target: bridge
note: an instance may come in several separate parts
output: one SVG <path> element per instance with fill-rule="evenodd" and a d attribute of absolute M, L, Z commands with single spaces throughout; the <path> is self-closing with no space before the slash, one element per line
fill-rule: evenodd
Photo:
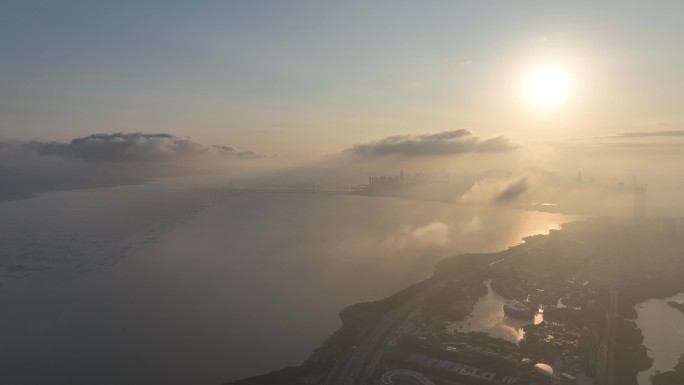
<path fill-rule="evenodd" d="M 221 189 L 217 191 L 230 194 L 251 193 L 276 193 L 274 194 L 282 193 L 286 194 L 309 193 L 340 194 L 348 194 L 350 191 L 341 189 L 333 190 L 329 189 L 319 190 L 312 186 L 312 188 L 296 188 L 292 189 L 274 188 L 273 189 L 267 188 L 237 188 Z"/>

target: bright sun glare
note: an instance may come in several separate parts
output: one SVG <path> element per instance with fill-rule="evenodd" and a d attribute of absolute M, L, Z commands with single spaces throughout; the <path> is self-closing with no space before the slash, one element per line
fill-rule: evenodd
<path fill-rule="evenodd" d="M 570 75 L 563 67 L 557 66 L 540 66 L 531 71 L 526 79 L 525 88 L 526 93 L 529 100 L 532 104 L 538 107 L 547 108 L 556 107 L 564 102 L 568 99 L 572 87 L 572 83 Z"/>

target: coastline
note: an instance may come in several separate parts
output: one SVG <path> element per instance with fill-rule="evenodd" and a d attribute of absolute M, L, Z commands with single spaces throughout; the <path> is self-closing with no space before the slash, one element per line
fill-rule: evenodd
<path fill-rule="evenodd" d="M 678 310 L 683 313 L 684 313 L 684 303 L 680 303 L 675 301 L 669 301 L 668 304 L 669 306 Z"/>
<path fill-rule="evenodd" d="M 315 349 L 312 353 L 302 364 L 274 370 L 268 373 L 226 382 L 221 385 L 247 385 L 290 384 L 294 385 L 327 383 L 340 370 L 339 364 L 345 362 L 341 359 L 356 347 L 355 342 L 361 340 L 383 318 L 384 314 L 413 295 L 427 287 L 435 285 L 452 271 L 470 267 L 475 268 L 497 263 L 504 256 L 518 245 L 511 245 L 507 249 L 492 253 L 469 253 L 450 256 L 436 262 L 432 276 L 422 281 L 416 283 L 388 297 L 377 301 L 357 303 L 344 308 L 340 311 L 339 315 L 343 325 L 323 342 L 322 346 Z M 545 234 L 532 234 L 523 239 L 538 236 L 549 237 Z"/>
<path fill-rule="evenodd" d="M 596 282 L 604 286 L 607 298 L 609 287 L 617 288 L 619 292 L 616 302 L 616 317 L 614 327 L 615 340 L 614 357 L 614 382 L 623 385 L 638 385 L 637 374 L 652 367 L 653 361 L 648 355 L 648 348 L 643 345 L 644 339 L 642 331 L 634 321 L 637 315 L 635 306 L 646 300 L 654 298 L 663 299 L 684 291 L 684 282 L 679 269 L 676 268 L 649 275 L 635 275 L 624 271 L 613 273 L 609 272 L 607 276 L 595 276 Z M 390 298 L 398 299 L 412 288 L 410 287 L 390 297 L 376 302 L 353 305 L 340 312 L 343 324 L 328 340 L 300 365 L 272 371 L 266 374 L 227 382 L 223 385 L 257 385 L 274 383 L 291 384 L 319 384 L 335 375 L 328 371 L 336 365 L 346 349 L 354 349 L 353 340 L 362 336 L 363 332 L 372 328 L 379 312 L 390 303 Z M 432 277 L 411 287 L 435 280 L 448 270 L 461 269 L 469 264 L 478 265 L 475 261 L 491 261 L 495 263 L 518 247 L 527 244 L 543 244 L 548 240 L 549 234 L 524 237 L 525 243 L 494 253 L 464 254 L 448 257 L 436 262 Z M 352 327 L 345 317 L 349 312 L 344 310 L 357 308 L 376 315 L 359 318 L 360 322 Z M 681 375 L 684 370 L 684 366 L 680 365 L 671 371 L 662 373 L 659 384 L 665 384 L 667 379 Z M 339 336 L 347 337 L 346 345 L 339 343 Z M 582 224 L 592 222 L 580 221 L 576 227 L 590 228 Z"/>
<path fill-rule="evenodd" d="M 670 290 L 678 290 L 673 296 L 663 296 L 662 294 L 635 305 L 639 317 L 633 321 L 634 326 L 640 331 L 643 338 L 642 344 L 647 352 L 648 361 L 652 363 L 637 373 L 637 382 L 641 384 L 662 384 L 666 385 L 684 383 L 680 381 L 674 381 L 675 378 L 684 376 L 684 365 L 682 365 L 682 356 L 684 356 L 684 347 L 682 340 L 678 338 L 679 330 L 675 325 L 681 325 L 681 301 L 683 293 L 677 286 L 675 282 L 671 282 L 667 285 Z"/>
<path fill-rule="evenodd" d="M 638 385 L 637 375 L 641 372 L 651 369 L 653 365 L 653 360 L 648 354 L 649 348 L 644 345 L 644 336 L 636 321 L 637 317 L 636 306 L 650 299 L 665 299 L 684 291 L 684 283 L 678 277 L 676 273 L 671 273 L 661 277 L 632 282 L 624 286 L 618 301 L 618 308 L 621 319 L 618 325 L 618 337 L 616 350 L 622 354 L 616 356 L 617 379 L 620 384 L 631 385 Z M 673 367 L 673 371 L 663 372 L 661 381 L 672 376 L 677 369 Z"/>
<path fill-rule="evenodd" d="M 38 189 L 34 191 L 26 191 L 13 194 L 9 194 L 6 196 L 0 196 L 0 204 L 10 202 L 34 199 L 39 197 L 44 194 L 50 193 L 83 190 L 87 190 L 103 188 L 112 188 L 128 186 L 133 186 L 149 184 L 155 180 L 155 178 L 144 178 L 142 179 L 134 179 L 126 181 L 122 181 L 113 183 L 101 183 L 82 185 L 84 184 L 75 184 L 70 186 L 50 188 Z"/>
<path fill-rule="evenodd" d="M 329 336 L 321 347 L 315 349 L 312 353 L 301 365 L 284 369 L 276 372 L 281 372 L 287 378 L 298 372 L 298 368 L 302 366 L 311 367 L 325 365 L 338 357 L 340 352 L 330 351 L 330 347 L 348 347 L 355 337 L 361 334 L 383 315 L 386 309 L 390 309 L 403 300 L 403 292 L 407 296 L 411 295 L 413 286 L 419 287 L 432 279 L 429 278 L 418 282 L 384 299 L 377 301 L 360 303 L 346 307 L 339 313 L 342 320 L 343 326 Z M 113 185 L 102 185 L 94 187 L 87 187 L 69 190 L 82 190 L 104 188 L 131 185 L 145 185 L 153 180 L 146 180 L 135 183 Z M 437 262 L 434 266 L 433 277 L 441 262 L 454 258 L 461 258 L 463 254 L 449 257 Z M 510 243 L 508 247 L 520 243 L 522 237 Z M 60 191 L 70 191 L 66 190 L 45 191 L 36 195 Z M 474 254 L 478 259 L 486 254 Z M 509 208 L 513 210 L 528 211 L 515 208 Z M 272 383 L 270 379 L 266 383 Z"/>

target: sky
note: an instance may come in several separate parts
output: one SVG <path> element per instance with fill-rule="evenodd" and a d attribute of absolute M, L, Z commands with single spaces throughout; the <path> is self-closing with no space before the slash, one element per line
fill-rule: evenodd
<path fill-rule="evenodd" d="M 375 2 L 257 1 L 71 1 L 49 2 L 3 0 L 0 16 L 0 139 L 66 141 L 91 134 L 123 132 L 168 133 L 210 144 L 222 144 L 278 156 L 325 154 L 394 135 L 421 134 L 466 129 L 486 138 L 501 135 L 517 140 L 535 141 L 681 129 L 684 118 L 680 107 L 684 98 L 684 51 L 679 48 L 684 31 L 684 3 L 677 1 L 600 3 L 527 1 L 506 2 L 410 1 Z M 553 62 L 566 68 L 573 81 L 572 93 L 564 105 L 547 111 L 536 108 L 524 99 L 521 83 L 532 67 Z"/>
<path fill-rule="evenodd" d="M 623 224 L 635 224 L 635 200 L 649 218 L 684 218 L 684 1 L 449 1 L 368 0 L 0 0 L 0 212 L 15 215 L 0 229 L 0 252 L 23 261 L 0 264 L 14 278 L 53 267 L 47 261 L 64 261 L 69 274 L 86 271 L 73 255 L 91 256 L 88 250 L 61 246 L 97 247 L 93 264 L 114 264 L 158 238 L 173 241 L 156 250 L 173 286 L 157 286 L 181 301 L 132 296 L 139 289 L 158 282 L 139 270 L 138 283 L 124 288 L 128 296 L 153 300 L 155 305 L 216 310 L 204 292 L 220 293 L 212 279 L 188 285 L 188 277 L 202 278 L 208 267 L 222 284 L 232 284 L 224 269 L 241 273 L 238 278 L 259 283 L 223 256 L 244 256 L 254 271 L 265 271 L 263 293 L 272 302 L 268 289 L 296 294 L 303 306 L 323 314 L 305 292 L 326 294 L 306 287 L 291 293 L 279 288 L 304 281 L 296 269 L 286 269 L 311 254 L 331 275 L 302 274 L 327 284 L 341 278 L 355 290 L 368 290 L 354 281 L 385 284 L 391 281 L 362 279 L 377 271 L 367 264 L 329 265 L 321 256 L 338 254 L 345 262 L 381 256 L 397 270 L 417 256 L 437 258 L 458 250 L 478 250 L 480 241 L 496 249 L 517 241 L 530 227 L 547 231 L 548 224 L 534 220 L 535 210 L 619 219 Z M 122 280 L 87 277 L 83 282 L 96 282 L 103 290 L 66 289 L 42 296 L 48 285 L 36 287 L 37 304 L 61 294 L 70 300 L 92 297 L 96 304 Z M 116 326 L 117 333 L 99 333 L 99 329 L 77 329 L 121 344 L 120 334 L 140 335 L 140 312 L 130 312 L 133 329 L 118 328 L 119 314 L 92 312 L 95 319 Z M 84 365 L 67 354 L 49 361 L 70 375 L 83 367 L 99 375 L 98 365 L 111 365 L 107 355 L 92 356 L 97 365 Z M 18 360 L 51 351 L 23 343 L 25 333 L 14 334 L 20 352 L 4 349 Z M 186 314 L 234 332 L 211 313 L 186 311 L 178 322 L 186 332 Z M 335 207 L 332 192 L 377 195 L 401 199 L 367 199 L 354 196 Z M 223 347 L 198 346 L 219 362 L 215 368 L 226 370 Z M 241 194 L 240 189 L 305 190 L 307 194 Z M 298 314 L 289 301 L 256 303 L 262 309 L 283 305 L 288 315 Z M 166 348 L 169 334 L 184 339 L 174 328 L 153 329 Z M 7 302 L 14 307 L 37 309 L 20 296 Z M 430 271 L 433 260 L 422 258 L 412 271 Z M 276 261 L 274 270 L 251 256 L 267 255 Z M 340 307 L 323 295 L 335 320 Z M 203 224 L 183 237 L 184 223 Z M 50 338 L 71 341 L 70 334 L 50 333 Z M 168 318 L 160 307 L 149 322 Z M 219 266 L 201 254 L 219 254 Z M 252 292 L 225 286 L 230 295 Z M 237 243 L 253 240 L 256 252 Z M 645 202 L 634 193 L 647 186 Z M 2 240 L 21 234 L 15 246 Z M 56 314 L 58 301 L 42 309 Z M 166 349 L 176 360 L 183 349 Z M 228 306 L 228 319 L 241 307 Z M 270 324 L 279 317 L 255 317 Z M 45 323 L 46 317 L 31 317 L 32 322 Z M 149 184 L 113 190 L 106 187 Z M 355 279 L 343 279 L 346 268 Z M 279 333 L 296 341 L 297 334 Z"/>

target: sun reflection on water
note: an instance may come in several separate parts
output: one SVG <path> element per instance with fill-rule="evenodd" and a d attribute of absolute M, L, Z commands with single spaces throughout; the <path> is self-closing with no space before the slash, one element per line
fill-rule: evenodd
<path fill-rule="evenodd" d="M 511 342 L 517 343 L 524 338 L 525 333 L 523 329 L 525 325 L 534 324 L 540 324 L 543 320 L 543 310 L 540 309 L 535 315 L 533 319 L 519 319 L 507 316 L 502 309 L 507 300 L 496 292 L 491 287 L 491 279 L 484 282 L 488 289 L 487 294 L 479 299 L 475 305 L 472 312 L 462 321 L 454 322 L 446 326 L 447 333 L 462 332 L 484 332 L 495 338 L 501 338 Z"/>

